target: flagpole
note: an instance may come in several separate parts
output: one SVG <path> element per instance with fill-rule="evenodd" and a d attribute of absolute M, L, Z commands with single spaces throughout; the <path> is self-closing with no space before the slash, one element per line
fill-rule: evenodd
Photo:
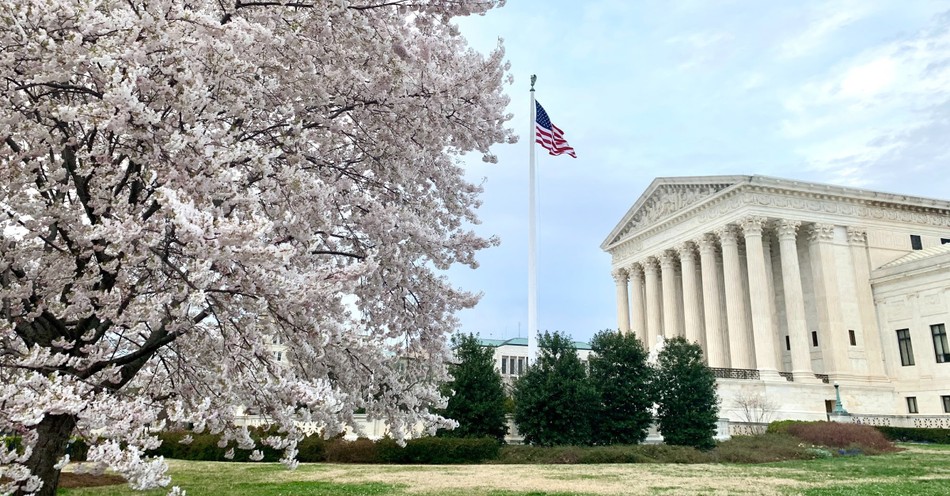
<path fill-rule="evenodd" d="M 536 75 L 531 75 L 530 102 L 530 110 L 529 153 L 529 243 L 528 266 L 528 364 L 535 364 L 537 354 L 537 335 L 538 331 L 537 298 L 538 294 L 537 287 L 537 264 L 536 257 L 537 253 L 536 182 L 535 153 L 536 122 L 537 118 L 534 86 L 537 79 Z"/>

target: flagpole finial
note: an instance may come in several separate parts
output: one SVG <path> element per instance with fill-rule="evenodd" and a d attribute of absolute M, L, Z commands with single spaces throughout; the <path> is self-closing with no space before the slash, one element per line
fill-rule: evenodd
<path fill-rule="evenodd" d="M 531 75 L 530 79 L 531 87 L 531 91 L 534 91 L 534 86 L 537 79 L 537 76 L 535 75 Z"/>

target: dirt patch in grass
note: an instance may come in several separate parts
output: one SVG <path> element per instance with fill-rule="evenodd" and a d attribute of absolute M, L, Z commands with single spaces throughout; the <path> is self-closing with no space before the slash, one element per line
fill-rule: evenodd
<path fill-rule="evenodd" d="M 379 472 L 375 466 L 358 466 L 336 467 L 317 473 L 296 473 L 293 477 L 340 482 L 380 482 L 403 485 L 410 494 L 442 494 L 465 493 L 469 491 L 554 492 L 593 494 L 652 494 L 675 486 L 677 494 L 741 494 L 774 495 L 788 494 L 789 489 L 801 488 L 807 485 L 800 479 L 775 468 L 741 468 L 711 464 L 681 465 L 636 464 L 607 464 L 603 465 L 517 466 L 481 465 L 427 467 L 409 472 Z M 710 479 L 715 479 L 715 490 L 710 489 Z"/>
<path fill-rule="evenodd" d="M 121 476 L 111 474 L 106 474 L 96 475 L 85 473 L 61 472 L 59 488 L 71 488 L 94 487 L 123 484 L 127 481 Z"/>
<path fill-rule="evenodd" d="M 127 481 L 121 476 L 109 474 L 95 475 L 85 473 L 81 474 L 65 471 L 60 474 L 59 488 L 72 488 L 95 487 L 122 484 Z M 0 484 L 10 482 L 10 478 L 0 477 Z"/>

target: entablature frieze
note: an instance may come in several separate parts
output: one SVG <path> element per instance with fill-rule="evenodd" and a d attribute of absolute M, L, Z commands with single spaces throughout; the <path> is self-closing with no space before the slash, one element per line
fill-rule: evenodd
<path fill-rule="evenodd" d="M 717 227 L 736 222 L 750 214 L 779 220 L 790 219 L 799 222 L 816 223 L 827 223 L 841 225 L 891 222 L 931 227 L 950 227 L 950 213 L 941 208 L 899 204 L 858 198 L 830 196 L 827 192 L 789 191 L 772 188 L 749 186 L 742 189 L 727 191 L 709 201 L 681 211 L 649 227 L 632 237 L 619 243 L 609 250 L 619 262 L 630 263 L 634 257 L 641 258 L 645 245 L 644 241 L 657 234 L 679 226 L 682 239 L 670 239 L 670 247 L 695 238 L 701 232 L 713 232 Z M 652 243 L 651 250 L 662 248 Z M 627 233 L 629 229 L 620 234 L 618 238 Z M 752 212 L 741 212 L 751 208 Z"/>

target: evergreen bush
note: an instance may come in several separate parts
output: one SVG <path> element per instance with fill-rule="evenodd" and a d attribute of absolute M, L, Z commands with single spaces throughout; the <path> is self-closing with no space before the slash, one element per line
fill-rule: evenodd
<path fill-rule="evenodd" d="M 501 376 L 495 369 L 494 348 L 482 346 L 473 334 L 463 334 L 453 337 L 453 348 L 457 362 L 448 366 L 451 379 L 443 389 L 443 393 L 448 399 L 446 408 L 438 413 L 445 417 L 458 421 L 459 425 L 453 430 L 440 430 L 437 435 L 449 437 L 492 437 L 499 441 L 503 440 L 508 428 L 506 417 L 506 397 Z"/>
<path fill-rule="evenodd" d="M 525 443 L 545 446 L 564 445 L 591 445 L 593 438 L 593 417 L 597 402 L 597 394 L 588 380 L 586 369 L 578 357 L 573 341 L 566 334 L 545 332 L 538 335 L 538 359 L 514 385 L 515 412 L 514 417 Z"/>
<path fill-rule="evenodd" d="M 592 353 L 589 360 L 590 368 L 590 382 L 598 397 L 597 407 L 594 412 L 593 443 L 600 445 L 623 444 L 637 444 L 644 441 L 653 419 L 651 410 L 654 402 L 651 389 L 652 370 L 647 363 L 647 352 L 635 334 L 612 331 L 603 331 L 593 336 L 591 343 Z"/>
<path fill-rule="evenodd" d="M 655 390 L 657 405 L 657 419 L 665 444 L 690 446 L 705 450 L 712 449 L 715 445 L 714 439 L 718 417 L 718 400 L 715 377 L 703 360 L 701 347 L 681 337 L 676 337 L 666 341 L 665 347 L 659 354 L 655 382 Z"/>
<path fill-rule="evenodd" d="M 916 428 L 877 426 L 876 429 L 881 432 L 884 436 L 893 441 L 943 444 L 950 444 L 950 429 L 924 428 Z"/>

